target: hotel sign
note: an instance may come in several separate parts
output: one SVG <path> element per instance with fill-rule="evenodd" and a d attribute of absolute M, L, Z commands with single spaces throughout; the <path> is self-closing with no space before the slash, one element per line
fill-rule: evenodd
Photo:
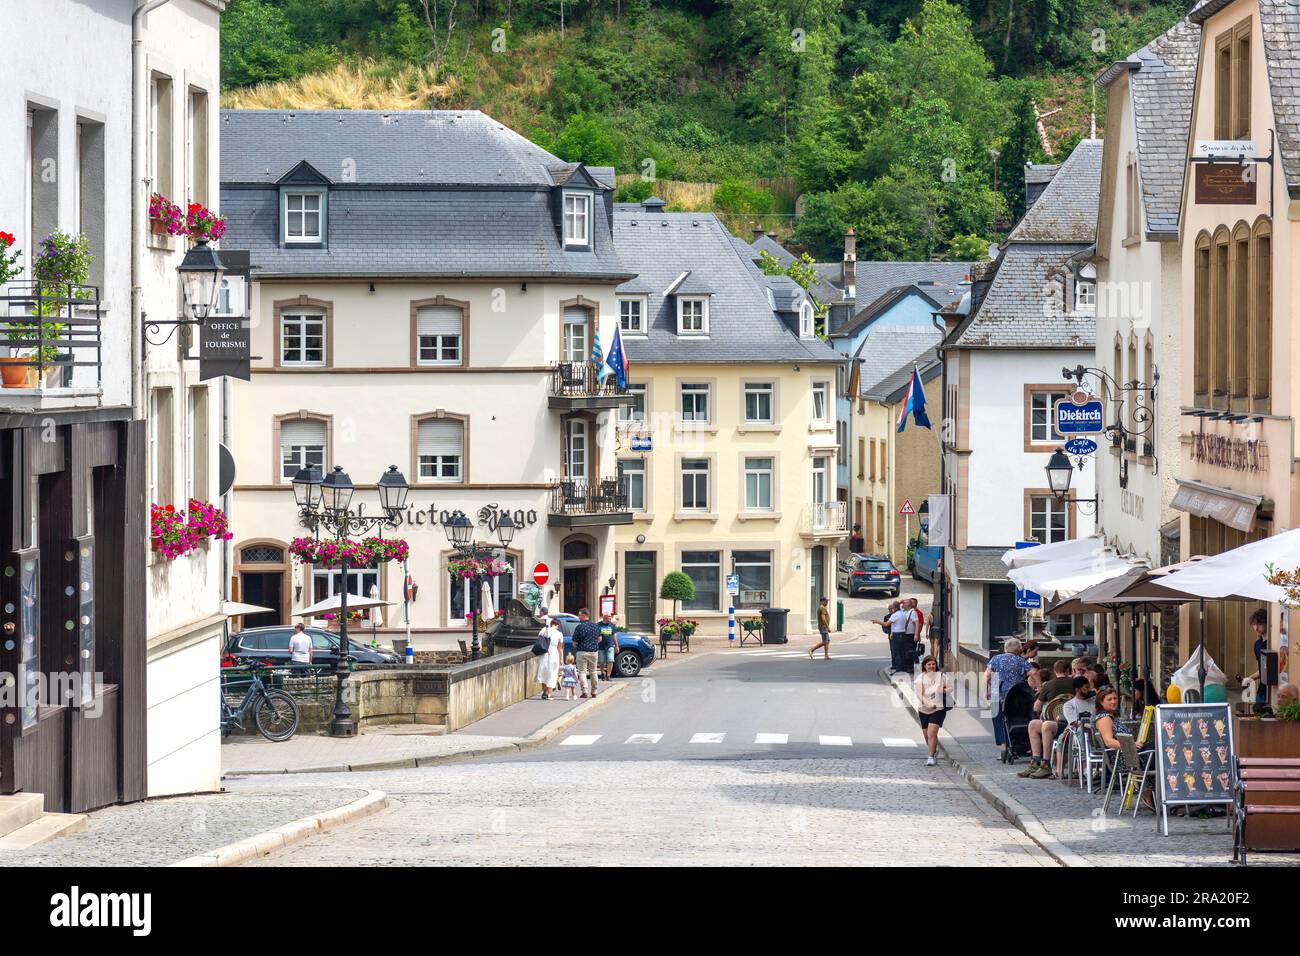
<path fill-rule="evenodd" d="M 1256 202 L 1257 186 L 1256 166 L 1252 163 L 1239 164 L 1231 163 L 1203 163 L 1193 163 L 1196 204 L 1252 205 Z"/>

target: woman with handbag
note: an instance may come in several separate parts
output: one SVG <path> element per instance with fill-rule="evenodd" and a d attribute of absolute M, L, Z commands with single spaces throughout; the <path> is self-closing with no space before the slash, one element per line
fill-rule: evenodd
<path fill-rule="evenodd" d="M 534 654 L 538 656 L 536 679 L 542 686 L 541 699 L 550 699 L 550 695 L 558 686 L 561 668 L 564 640 L 563 633 L 554 620 L 548 617 L 544 628 L 540 631 L 533 648 Z"/>
<path fill-rule="evenodd" d="M 916 681 L 917 708 L 920 722 L 928 749 L 927 766 L 937 765 L 937 743 L 939 730 L 943 724 L 946 713 L 952 706 L 952 677 L 939 671 L 936 657 L 927 654 L 921 662 L 921 672 Z"/>

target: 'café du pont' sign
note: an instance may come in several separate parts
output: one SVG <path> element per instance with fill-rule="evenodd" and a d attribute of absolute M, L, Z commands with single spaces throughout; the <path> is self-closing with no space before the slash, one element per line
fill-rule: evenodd
<path fill-rule="evenodd" d="M 1054 423 L 1056 431 L 1062 435 L 1090 435 L 1102 433 L 1105 427 L 1104 422 L 1105 409 L 1103 400 L 1081 391 L 1076 391 L 1071 397 L 1059 400 L 1055 406 Z"/>

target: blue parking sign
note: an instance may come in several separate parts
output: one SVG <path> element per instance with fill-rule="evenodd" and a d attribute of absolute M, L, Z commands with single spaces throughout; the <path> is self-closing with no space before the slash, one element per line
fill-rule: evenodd
<path fill-rule="evenodd" d="M 1042 607 L 1042 596 L 1036 592 L 1017 588 L 1015 594 L 1015 604 L 1018 609 L 1038 609 Z M 1016 549 L 1038 546 L 1041 542 L 1035 541 L 1020 541 L 1016 543 Z"/>

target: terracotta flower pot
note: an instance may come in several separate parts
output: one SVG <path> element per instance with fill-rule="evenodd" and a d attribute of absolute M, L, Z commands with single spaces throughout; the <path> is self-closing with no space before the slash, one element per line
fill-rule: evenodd
<path fill-rule="evenodd" d="M 150 232 L 154 235 L 161 236 L 165 236 L 169 235 L 166 223 L 159 219 L 150 219 Z"/>
<path fill-rule="evenodd" d="M 29 374 L 35 369 L 25 363 L 29 360 L 24 357 L 8 357 L 0 359 L 0 378 L 5 388 L 34 388 L 34 377 Z"/>

